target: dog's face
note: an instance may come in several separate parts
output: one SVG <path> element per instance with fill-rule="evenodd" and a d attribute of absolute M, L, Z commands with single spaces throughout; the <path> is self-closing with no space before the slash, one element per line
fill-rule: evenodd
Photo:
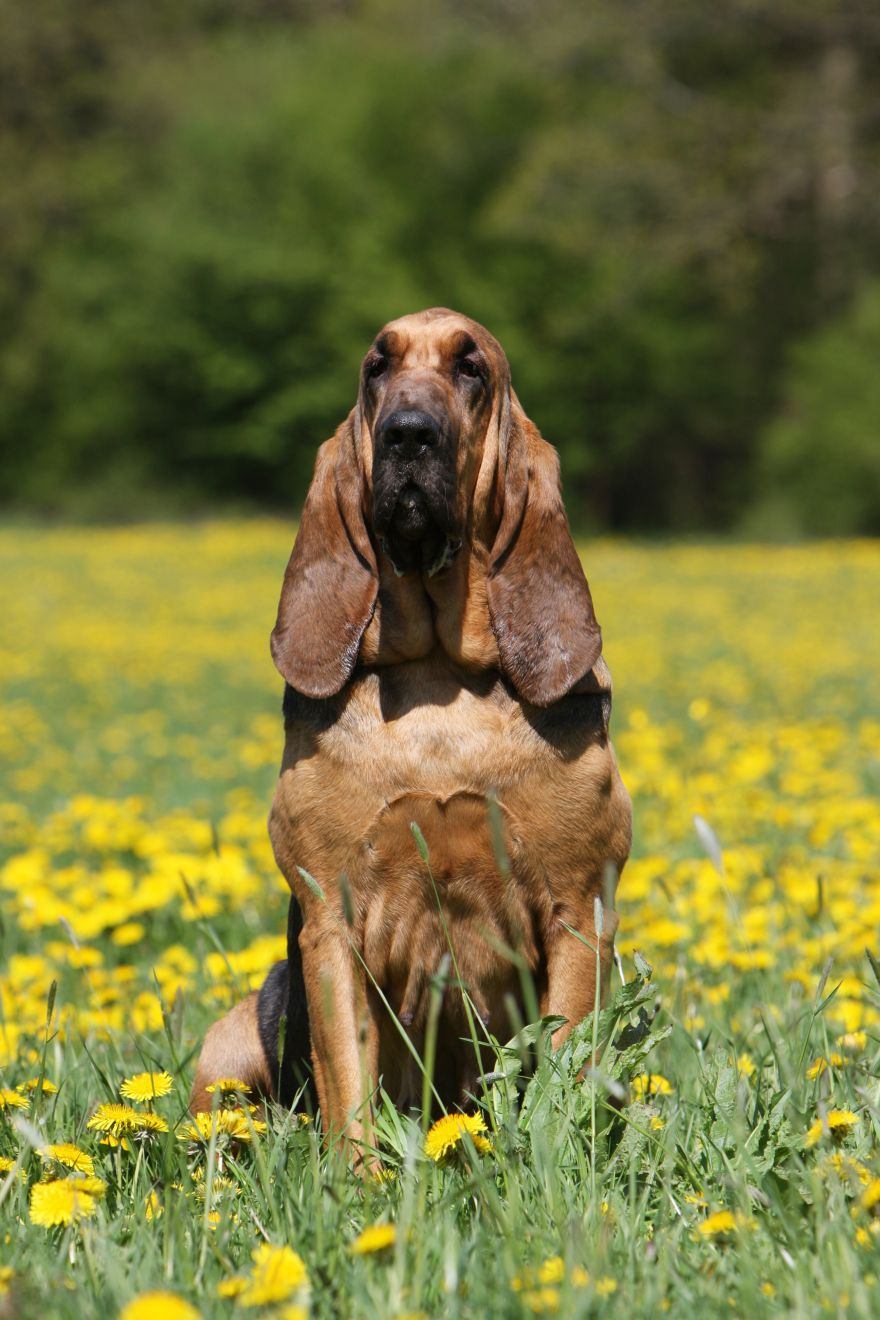
<path fill-rule="evenodd" d="M 431 576 L 451 563 L 465 537 L 474 484 L 493 407 L 500 388 L 507 388 L 507 365 L 501 348 L 483 327 L 458 314 L 439 309 L 390 322 L 378 335 L 362 363 L 360 397 L 368 465 L 367 481 L 372 490 L 372 526 L 375 534 L 399 573 L 425 571 Z"/>
<path fill-rule="evenodd" d="M 439 643 L 455 663 L 501 670 L 525 701 L 544 706 L 561 699 L 587 672 L 601 653 L 601 637 L 587 584 L 570 534 L 561 497 L 557 456 L 524 413 L 511 387 L 507 360 L 499 344 L 481 325 L 455 312 L 434 308 L 391 322 L 380 331 L 363 362 L 357 405 L 319 452 L 298 535 L 285 576 L 271 648 L 277 667 L 294 690 L 313 698 L 335 695 L 353 677 L 364 642 L 367 665 L 395 664 L 424 657 Z"/>

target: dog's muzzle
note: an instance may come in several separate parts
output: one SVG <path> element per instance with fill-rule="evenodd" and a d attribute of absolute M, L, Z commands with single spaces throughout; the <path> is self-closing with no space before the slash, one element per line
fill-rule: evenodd
<path fill-rule="evenodd" d="M 443 424 L 429 412 L 418 409 L 398 409 L 381 419 L 374 432 L 374 527 L 382 546 L 398 574 L 417 571 L 434 575 L 450 564 L 462 542 L 454 527 L 454 504 L 455 464 L 453 447 Z"/>

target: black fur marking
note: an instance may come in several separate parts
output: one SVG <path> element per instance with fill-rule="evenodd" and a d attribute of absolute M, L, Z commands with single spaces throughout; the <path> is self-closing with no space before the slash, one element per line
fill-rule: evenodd
<path fill-rule="evenodd" d="M 301 911 L 295 898 L 291 898 L 288 919 L 288 958 L 275 964 L 258 993 L 258 1026 L 261 1042 L 265 1052 L 276 1099 L 285 1107 L 292 1107 L 294 1098 L 302 1086 L 306 1087 L 296 1107 L 299 1112 L 314 1112 L 317 1100 L 310 1064 L 311 1052 L 308 1012 L 299 940 L 302 923 Z M 283 1054 L 279 1065 L 278 1050 L 282 1017 L 286 1014 Z"/>
<path fill-rule="evenodd" d="M 302 694 L 289 685 L 285 684 L 282 708 L 285 727 L 293 723 L 308 725 L 317 733 L 328 729 L 335 723 L 339 713 L 339 704 L 336 698 L 311 698 Z"/>

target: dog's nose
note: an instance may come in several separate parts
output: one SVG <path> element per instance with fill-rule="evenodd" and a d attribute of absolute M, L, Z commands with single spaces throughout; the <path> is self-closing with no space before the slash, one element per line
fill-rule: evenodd
<path fill-rule="evenodd" d="M 408 457 L 414 457 L 428 448 L 437 444 L 440 438 L 440 425 L 429 413 L 419 410 L 398 410 L 387 417 L 382 423 L 378 432 L 378 437 L 386 446 Z"/>

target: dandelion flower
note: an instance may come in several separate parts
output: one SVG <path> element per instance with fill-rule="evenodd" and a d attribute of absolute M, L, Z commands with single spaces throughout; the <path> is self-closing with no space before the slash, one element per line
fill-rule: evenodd
<path fill-rule="evenodd" d="M 26 1109 L 30 1107 L 30 1100 L 24 1096 L 19 1091 L 3 1086 L 0 1090 L 0 1110 L 6 1109 L 17 1108 Z"/>
<path fill-rule="evenodd" d="M 674 1088 L 664 1076 L 657 1074 L 642 1074 L 632 1078 L 630 1084 L 633 1096 L 640 1101 L 653 1096 L 670 1095 Z"/>
<path fill-rule="evenodd" d="M 392 1223 L 372 1225 L 364 1229 L 352 1243 L 350 1249 L 352 1254 L 361 1255 L 375 1253 L 394 1245 L 396 1238 L 396 1228 Z"/>
<path fill-rule="evenodd" d="M 880 1178 L 870 1180 L 861 1198 L 861 1204 L 863 1208 L 874 1213 L 880 1212 L 880 1182 Z"/>
<path fill-rule="evenodd" d="M 72 1185 L 75 1189 L 97 1198 L 103 1197 L 106 1193 L 108 1184 L 102 1179 L 93 1175 L 78 1175 L 74 1174 L 67 1177 L 66 1181 Z"/>
<path fill-rule="evenodd" d="M 267 1124 L 250 1119 L 239 1110 L 219 1110 L 212 1114 L 204 1111 L 199 1113 L 179 1131 L 178 1136 L 183 1140 L 209 1143 L 214 1132 L 218 1140 L 223 1139 L 250 1141 L 252 1129 L 258 1133 L 265 1133 Z"/>
<path fill-rule="evenodd" d="M 199 1312 L 195 1308 L 176 1293 L 159 1290 L 145 1293 L 134 1299 L 125 1306 L 119 1316 L 119 1320 L 200 1320 Z"/>
<path fill-rule="evenodd" d="M 173 1077 L 166 1071 L 139 1073 L 123 1081 L 120 1087 L 120 1094 L 126 1099 L 138 1102 L 146 1102 L 169 1094 L 173 1086 Z"/>
<path fill-rule="evenodd" d="M 546 1287 L 538 1289 L 532 1289 L 521 1294 L 523 1301 L 529 1310 L 536 1314 L 554 1314 L 559 1311 L 560 1301 L 560 1295 L 558 1289 L 551 1287 Z"/>
<path fill-rule="evenodd" d="M 482 1154 L 491 1150 L 491 1143 L 483 1134 L 487 1129 L 482 1115 L 449 1114 L 438 1119 L 428 1131 L 425 1142 L 425 1154 L 436 1162 L 440 1162 L 460 1146 L 467 1134 L 477 1151 Z"/>
<path fill-rule="evenodd" d="M 221 1280 L 216 1289 L 217 1296 L 223 1298 L 234 1298 L 238 1296 L 247 1289 L 250 1280 L 245 1276 L 232 1276 L 224 1280 Z"/>
<path fill-rule="evenodd" d="M 95 1130 L 106 1133 L 118 1138 L 133 1130 L 134 1123 L 143 1116 L 130 1106 L 116 1103 L 106 1103 L 98 1106 L 86 1125 L 88 1129 Z"/>
<path fill-rule="evenodd" d="M 14 1270 L 8 1266 L 0 1266 L 0 1297 L 5 1296 L 9 1291 L 9 1286 L 11 1281 L 14 1276 Z"/>
<path fill-rule="evenodd" d="M 606 1276 L 596 1281 L 595 1288 L 596 1292 L 600 1297 L 605 1298 L 609 1296 L 617 1290 L 617 1281 L 612 1277 Z"/>
<path fill-rule="evenodd" d="M 859 1121 L 858 1115 L 848 1110 L 829 1110 L 823 1122 L 822 1117 L 817 1118 L 810 1127 L 806 1135 L 805 1143 L 808 1148 L 817 1144 L 824 1134 L 828 1134 L 835 1139 L 843 1139 Z"/>
<path fill-rule="evenodd" d="M 33 1224 L 48 1228 L 60 1225 L 68 1225 L 96 1214 L 97 1202 L 93 1195 L 77 1187 L 75 1182 L 64 1179 L 35 1184 L 31 1189 L 30 1200 L 30 1217 Z"/>
<path fill-rule="evenodd" d="M 132 1122 L 130 1131 L 133 1138 L 139 1141 L 144 1141 L 156 1134 L 169 1132 L 168 1122 L 160 1116 L 149 1111 L 141 1112 L 135 1111 L 135 1118 Z"/>
<path fill-rule="evenodd" d="M 55 1162 L 77 1172 L 90 1175 L 94 1173 L 94 1162 L 91 1156 L 72 1143 L 61 1143 L 49 1145 L 40 1149 L 38 1153 L 44 1162 Z"/>
<path fill-rule="evenodd" d="M 47 1078 L 33 1078 L 21 1084 L 15 1089 L 23 1093 L 27 1092 L 32 1093 L 39 1089 L 45 1094 L 57 1094 L 58 1088 L 52 1081 Z"/>
<path fill-rule="evenodd" d="M 701 1237 L 708 1239 L 724 1236 L 729 1233 L 751 1227 L 753 1222 L 744 1215 L 727 1210 L 723 1210 L 710 1215 L 698 1225 L 697 1230 Z"/>
<path fill-rule="evenodd" d="M 831 1052 L 827 1059 L 821 1056 L 815 1059 L 806 1072 L 806 1077 L 810 1080 L 814 1080 L 825 1072 L 829 1065 L 831 1065 L 839 1068 L 845 1066 L 846 1060 L 842 1055 L 836 1052 Z"/>
<path fill-rule="evenodd" d="M 300 1289 L 308 1286 L 308 1274 L 304 1263 L 297 1253 L 288 1246 L 274 1246 L 264 1244 L 253 1253 L 254 1267 L 246 1287 L 238 1296 L 239 1305 L 247 1307 L 263 1306 L 287 1300 Z"/>
<path fill-rule="evenodd" d="M 120 1148 L 130 1153 L 131 1147 L 127 1137 L 119 1137 L 109 1132 L 100 1138 L 99 1144 L 111 1148 Z"/>
<path fill-rule="evenodd" d="M 251 1087 L 239 1078 L 221 1078 L 205 1087 L 206 1092 L 210 1094 L 219 1091 L 224 1097 L 230 1094 L 239 1094 L 248 1095 L 251 1091 Z"/>

